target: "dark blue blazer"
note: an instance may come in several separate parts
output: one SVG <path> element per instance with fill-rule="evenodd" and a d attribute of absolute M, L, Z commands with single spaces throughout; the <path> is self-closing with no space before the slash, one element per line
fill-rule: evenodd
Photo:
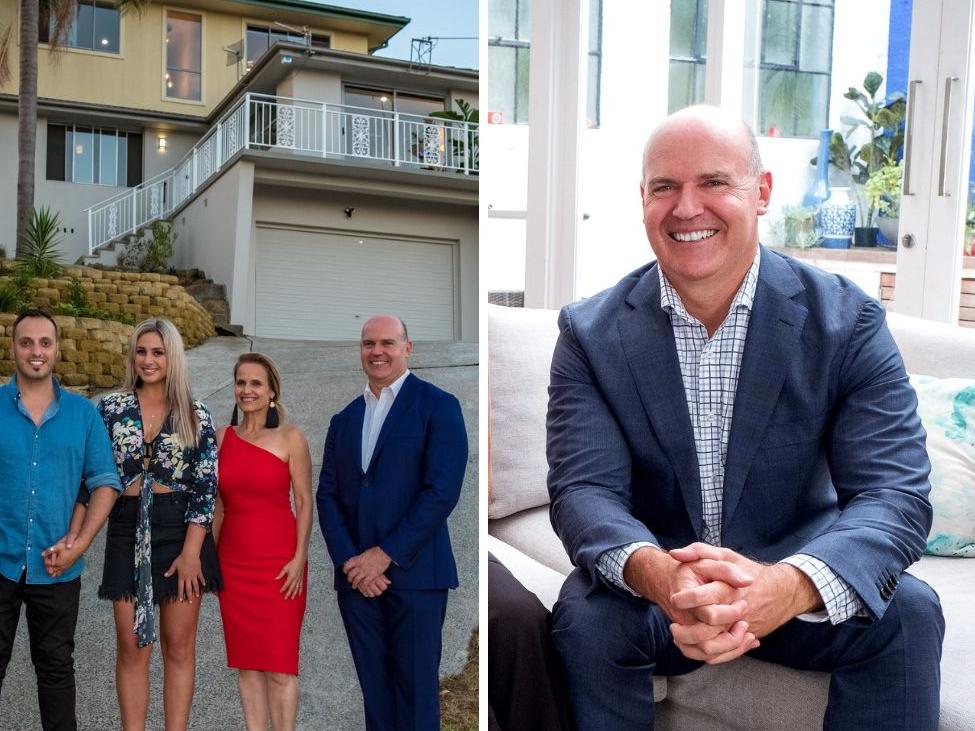
<path fill-rule="evenodd" d="M 360 396 L 332 418 L 326 439 L 317 496 L 320 523 L 335 569 L 335 588 L 340 591 L 352 590 L 341 569 L 346 560 L 378 544 L 394 561 L 387 573 L 392 589 L 448 589 L 459 585 L 446 520 L 458 501 L 467 464 L 468 442 L 459 400 L 452 395 L 410 374 L 403 384 L 382 427 L 367 471 L 361 469 L 362 427 L 366 401 Z"/>
<path fill-rule="evenodd" d="M 735 400 L 725 468 L 722 544 L 757 560 L 773 562 L 799 552 L 820 558 L 854 588 L 875 619 L 883 615 L 901 572 L 920 557 L 931 520 L 925 435 L 916 412 L 917 402 L 879 304 L 847 280 L 762 248 L 760 269 Z M 596 576 L 595 561 L 606 550 L 645 539 L 667 549 L 701 540 L 703 522 L 700 481 L 694 440 L 671 324 L 661 305 L 656 263 L 635 271 L 610 290 L 562 309 L 551 374 L 547 445 L 552 522 L 574 564 Z"/>

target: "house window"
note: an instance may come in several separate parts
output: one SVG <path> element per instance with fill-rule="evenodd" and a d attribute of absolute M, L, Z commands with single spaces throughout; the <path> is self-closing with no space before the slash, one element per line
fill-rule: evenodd
<path fill-rule="evenodd" d="M 47 179 L 79 183 L 115 186 L 133 186 L 141 183 L 142 171 L 142 134 L 113 129 L 73 125 L 47 124 Z"/>
<path fill-rule="evenodd" d="M 669 81 L 668 92 L 668 113 L 672 113 L 682 108 L 701 102 L 704 97 L 704 89 L 706 62 L 707 30 L 707 14 L 708 0 L 671 0 Z"/>
<path fill-rule="evenodd" d="M 166 51 L 165 96 L 171 98 L 198 101 L 202 100 L 202 56 L 201 52 L 202 38 L 202 20 L 200 16 L 174 11 L 168 11 L 166 19 Z"/>
<path fill-rule="evenodd" d="M 254 64 L 274 43 L 281 42 L 308 44 L 313 48 L 330 49 L 330 36 L 314 33 L 307 35 L 278 28 L 272 28 L 255 25 L 248 25 L 246 35 L 246 69 L 249 70 Z"/>
<path fill-rule="evenodd" d="M 75 16 L 67 35 L 62 42 L 66 47 L 118 54 L 120 47 L 119 40 L 120 30 L 119 11 L 112 2 L 104 0 L 77 0 Z M 38 41 L 44 43 L 50 43 L 53 32 L 53 21 L 48 10 L 42 7 L 39 16 L 39 26 Z"/>
<path fill-rule="evenodd" d="M 444 111 L 445 105 L 444 99 L 440 97 L 430 97 L 400 92 L 388 89 L 346 86 L 344 90 L 344 101 L 347 106 L 376 110 L 383 112 L 394 112 L 422 116 L 426 116 L 435 111 Z"/>
<path fill-rule="evenodd" d="M 504 123 L 528 124 L 531 0 L 490 0 L 488 9 L 489 83 L 490 112 L 500 112 Z M 599 123 L 602 47 L 602 0 L 589 0 L 589 30 L 587 60 L 587 95 L 586 110 L 588 127 L 596 127 Z"/>
<path fill-rule="evenodd" d="M 828 123 L 834 12 L 833 0 L 764 0 L 760 81 L 759 128 L 765 134 L 790 137 L 815 137 Z"/>

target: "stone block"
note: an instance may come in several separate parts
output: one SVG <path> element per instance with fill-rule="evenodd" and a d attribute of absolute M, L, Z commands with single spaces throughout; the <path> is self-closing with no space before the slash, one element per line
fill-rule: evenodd
<path fill-rule="evenodd" d="M 85 386 L 89 385 L 89 377 L 83 373 L 75 373 L 71 374 L 65 374 L 61 379 L 61 381 L 64 386 L 75 387 Z"/>
<path fill-rule="evenodd" d="M 96 375 L 91 378 L 91 385 L 92 385 L 98 388 L 114 388 L 117 384 L 115 378 L 109 374 L 104 375 Z"/>

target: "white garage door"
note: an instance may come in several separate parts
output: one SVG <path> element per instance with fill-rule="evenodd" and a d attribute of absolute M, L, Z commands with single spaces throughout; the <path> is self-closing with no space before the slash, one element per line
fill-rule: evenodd
<path fill-rule="evenodd" d="M 374 313 L 398 314 L 406 323 L 412 340 L 454 340 L 455 284 L 454 244 L 427 241 L 405 240 L 342 233 L 299 231 L 258 226 L 257 231 L 256 283 L 256 335 L 263 337 L 328 340 L 358 340 L 363 323 Z"/>

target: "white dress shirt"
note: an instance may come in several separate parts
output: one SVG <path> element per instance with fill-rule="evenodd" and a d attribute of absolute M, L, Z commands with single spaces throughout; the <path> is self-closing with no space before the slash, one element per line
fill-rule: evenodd
<path fill-rule="evenodd" d="M 710 338 L 705 326 L 687 312 L 677 292 L 658 267 L 661 290 L 661 307 L 670 315 L 694 437 L 699 466 L 704 523 L 703 540 L 711 545 L 721 546 L 724 472 L 735 396 L 760 263 L 760 252 L 757 252 L 751 267 L 733 300 L 725 320 Z M 800 615 L 803 620 L 841 622 L 856 614 L 864 614 L 865 610 L 856 592 L 821 560 L 805 554 L 797 554 L 781 560 L 799 569 L 811 579 L 823 599 L 825 611 Z M 603 552 L 597 559 L 597 569 L 612 583 L 635 594 L 623 580 L 623 569 L 631 554 L 639 547 L 652 545 L 645 542 L 636 542 Z"/>
<path fill-rule="evenodd" d="M 410 374 L 409 368 L 396 381 L 382 389 L 378 398 L 372 391 L 367 382 L 363 393 L 365 408 L 362 430 L 362 440 L 361 461 L 363 473 L 368 470 L 380 432 L 397 395 L 406 379 Z"/>

